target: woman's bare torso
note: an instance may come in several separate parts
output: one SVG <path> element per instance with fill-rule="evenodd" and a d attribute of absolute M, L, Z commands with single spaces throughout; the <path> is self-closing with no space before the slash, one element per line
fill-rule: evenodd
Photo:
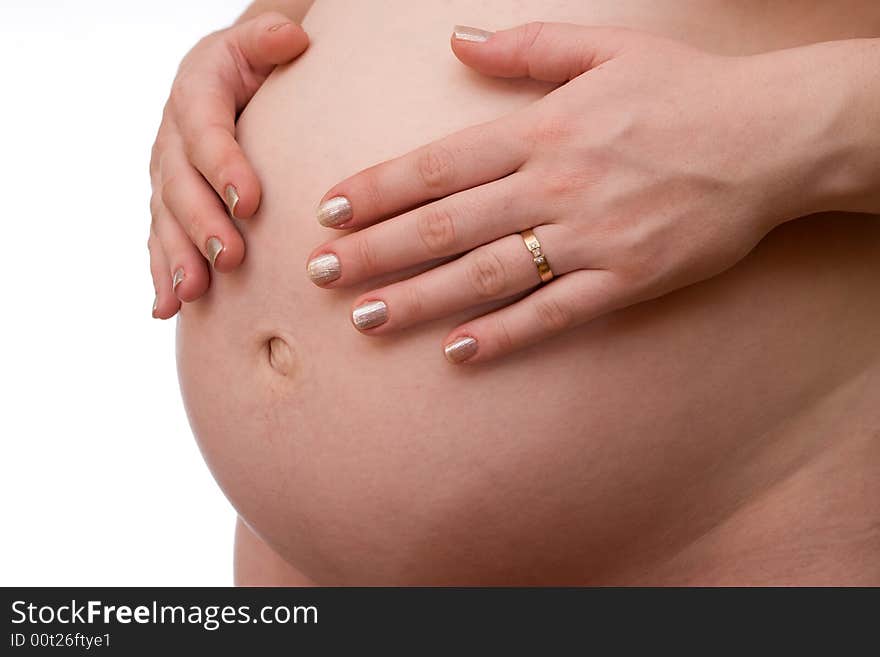
<path fill-rule="evenodd" d="M 880 482 L 880 222 L 869 216 L 825 215 L 790 222 L 772 233 L 738 266 L 715 279 L 606 317 L 498 362 L 474 367 L 453 367 L 442 356 L 441 339 L 477 309 L 383 338 L 361 336 L 349 323 L 353 297 L 385 281 L 333 292 L 315 287 L 305 276 L 306 254 L 335 234 L 314 219 L 315 203 L 332 184 L 355 171 L 468 125 L 497 117 L 540 97 L 549 87 L 532 82 L 483 79 L 464 68 L 451 54 L 447 38 L 454 22 L 496 29 L 535 19 L 625 25 L 659 32 L 723 53 L 750 53 L 829 39 L 880 35 L 880 9 L 872 2 L 595 1 L 439 2 L 317 0 L 305 23 L 313 44 L 304 57 L 273 75 L 239 120 L 239 137 L 264 183 L 264 196 L 258 217 L 240 224 L 249 249 L 245 265 L 236 274 L 216 276 L 209 296 L 182 309 L 179 325 L 178 360 L 185 403 L 200 446 L 218 482 L 255 533 L 314 582 L 329 584 L 880 582 Z"/>

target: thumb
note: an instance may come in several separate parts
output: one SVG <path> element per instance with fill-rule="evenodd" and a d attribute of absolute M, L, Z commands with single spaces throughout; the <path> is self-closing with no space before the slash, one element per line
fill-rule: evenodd
<path fill-rule="evenodd" d="M 500 77 L 529 77 L 544 81 L 564 83 L 618 56 L 642 34 L 625 28 L 603 27 L 588 27 L 565 23 L 532 22 L 517 27 L 492 33 L 476 28 L 456 25 L 452 37 L 452 48 L 458 58 L 465 64 L 484 74 Z"/>
<path fill-rule="evenodd" d="M 308 37 L 303 29 L 286 16 L 278 12 L 267 12 L 233 27 L 231 35 L 247 63 L 255 73 L 266 77 L 276 65 L 288 62 L 302 53 L 310 43 Z"/>

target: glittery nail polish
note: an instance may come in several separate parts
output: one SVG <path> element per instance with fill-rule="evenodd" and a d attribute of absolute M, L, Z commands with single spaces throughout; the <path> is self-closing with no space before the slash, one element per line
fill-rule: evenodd
<path fill-rule="evenodd" d="M 353 217 L 353 212 L 350 200 L 343 196 L 336 196 L 325 201 L 317 208 L 317 218 L 320 224 L 327 227 L 335 227 L 348 221 Z"/>
<path fill-rule="evenodd" d="M 214 267 L 218 256 L 223 252 L 225 248 L 221 240 L 216 237 L 212 237 L 207 240 L 206 249 L 211 266 Z"/>
<path fill-rule="evenodd" d="M 387 322 L 387 305 L 382 301 L 369 301 L 355 308 L 352 314 L 352 321 L 357 328 L 362 330 L 372 328 Z"/>
<path fill-rule="evenodd" d="M 331 282 L 337 279 L 341 276 L 341 267 L 339 259 L 335 254 L 327 253 L 316 257 L 309 261 L 307 265 L 307 271 L 310 278 L 313 282 L 320 285 Z"/>
<path fill-rule="evenodd" d="M 232 185 L 227 185 L 224 192 L 225 201 L 231 216 L 235 219 L 235 211 L 239 200 L 239 196 L 236 188 Z"/>
<path fill-rule="evenodd" d="M 454 28 L 453 35 L 456 40 L 480 43 L 486 42 L 495 33 L 473 27 L 460 25 L 456 25 Z"/>
<path fill-rule="evenodd" d="M 444 348 L 444 352 L 447 359 L 453 363 L 460 363 L 468 359 L 476 353 L 478 346 L 477 340 L 469 336 L 459 338 L 448 344 Z"/>

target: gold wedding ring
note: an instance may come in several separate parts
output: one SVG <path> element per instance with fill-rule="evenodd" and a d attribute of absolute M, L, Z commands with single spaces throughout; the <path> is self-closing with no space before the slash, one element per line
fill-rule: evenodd
<path fill-rule="evenodd" d="M 531 229 L 526 229 L 520 233 L 526 246 L 531 254 L 539 275 L 542 282 L 549 282 L 554 276 L 546 256 L 543 252 L 541 244 Z"/>

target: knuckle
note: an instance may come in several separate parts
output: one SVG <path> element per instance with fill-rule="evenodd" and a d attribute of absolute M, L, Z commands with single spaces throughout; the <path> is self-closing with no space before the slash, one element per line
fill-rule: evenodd
<path fill-rule="evenodd" d="M 278 11 L 272 10 L 260 12 L 257 18 L 257 24 L 261 23 L 267 25 L 273 25 L 284 22 L 289 22 L 290 18 L 286 15 Z"/>
<path fill-rule="evenodd" d="M 212 128 L 208 125 L 204 124 L 193 129 L 183 126 L 180 131 L 181 142 L 180 142 L 183 153 L 189 162 L 193 162 L 204 158 L 204 155 L 210 147 L 212 136 Z"/>
<path fill-rule="evenodd" d="M 185 219 L 183 223 L 184 228 L 191 238 L 199 242 L 203 241 L 198 237 L 205 233 L 204 226 L 205 221 L 204 216 L 199 208 L 194 205 L 188 209 L 184 215 Z"/>
<path fill-rule="evenodd" d="M 620 279 L 624 286 L 633 293 L 643 294 L 662 284 L 663 272 L 659 256 L 645 245 L 628 247 L 618 254 L 618 264 L 616 269 Z"/>
<path fill-rule="evenodd" d="M 179 179 L 175 176 L 171 175 L 164 178 L 161 183 L 159 193 L 159 200 L 167 207 L 173 207 L 177 192 L 177 188 L 179 185 Z"/>
<path fill-rule="evenodd" d="M 449 210 L 441 207 L 427 209 L 418 215 L 417 222 L 417 228 L 420 239 L 429 254 L 440 256 L 453 252 L 456 239 L 455 221 Z"/>
<path fill-rule="evenodd" d="M 175 110 L 170 94 L 163 107 L 160 122 L 159 129 L 157 135 L 157 143 L 164 141 L 167 136 L 168 132 L 172 130 L 175 123 L 175 118 L 174 114 Z M 173 82 L 172 84 L 172 91 L 173 89 Z"/>
<path fill-rule="evenodd" d="M 188 157 L 193 166 L 211 182 L 219 183 L 224 171 L 232 167 L 239 157 L 237 144 L 230 137 L 227 131 L 219 126 L 209 125 L 202 130 L 201 134 L 193 135 L 191 139 L 186 140 Z"/>
<path fill-rule="evenodd" d="M 201 210 L 195 203 L 184 201 L 189 196 L 182 190 L 178 190 L 180 183 L 178 179 L 172 176 L 162 183 L 162 202 L 169 209 L 180 225 L 192 238 L 196 238 L 202 234 L 205 219 Z M 178 198 L 181 202 L 177 203 Z"/>
<path fill-rule="evenodd" d="M 542 171 L 539 180 L 535 186 L 539 195 L 545 202 L 552 203 L 577 199 L 600 184 L 609 177 L 601 163 L 591 163 L 578 171 L 572 167 L 562 167 L 556 170 Z"/>
<path fill-rule="evenodd" d="M 506 352 L 511 351 L 514 347 L 513 337 L 502 316 L 498 316 L 494 323 L 494 331 L 492 332 L 497 346 L 501 352 Z"/>
<path fill-rule="evenodd" d="M 417 157 L 416 165 L 419 176 L 425 187 L 430 190 L 447 188 L 454 181 L 455 167 L 454 155 L 444 146 L 434 144 L 424 148 Z"/>
<path fill-rule="evenodd" d="M 217 167 L 227 166 L 242 158 L 238 144 L 224 128 L 218 128 L 214 137 L 216 145 L 216 153 L 213 158 Z"/>
<path fill-rule="evenodd" d="M 376 166 L 363 171 L 357 175 L 356 181 L 358 197 L 362 199 L 367 208 L 378 209 L 385 207 L 383 201 L 383 196 Z"/>
<path fill-rule="evenodd" d="M 626 269 L 627 277 L 632 284 L 649 284 L 654 275 L 652 264 L 646 254 L 642 253 L 637 253 L 630 256 L 630 260 Z"/>
<path fill-rule="evenodd" d="M 647 267 L 643 257 L 637 252 L 624 251 L 618 258 L 616 270 L 623 280 L 628 285 L 633 285 L 637 284 L 643 280 L 646 273 Z"/>
<path fill-rule="evenodd" d="M 181 111 L 181 105 L 185 103 L 191 95 L 192 83 L 191 77 L 186 72 L 182 72 L 173 80 L 168 102 L 171 110 L 175 113 Z"/>
<path fill-rule="evenodd" d="M 408 309 L 408 313 L 411 317 L 416 318 L 422 316 L 424 308 L 424 295 L 419 285 L 411 284 L 406 287 L 406 297 Z"/>
<path fill-rule="evenodd" d="M 161 205 L 161 201 L 156 193 L 151 195 L 149 206 L 151 218 L 151 231 L 155 231 L 158 221 Z"/>
<path fill-rule="evenodd" d="M 356 252 L 362 269 L 367 276 L 372 275 L 379 272 L 378 266 L 379 262 L 375 248 L 368 238 L 362 235 L 357 240 L 355 244 Z"/>
<path fill-rule="evenodd" d="M 576 176 L 569 175 L 566 173 L 550 173 L 547 175 L 543 176 L 540 184 L 540 188 L 544 198 L 551 199 L 569 198 L 581 189 L 580 182 Z"/>
<path fill-rule="evenodd" d="M 206 34 L 197 41 L 193 47 L 191 52 L 201 50 L 207 47 L 217 39 L 220 33 L 219 29 Z"/>
<path fill-rule="evenodd" d="M 160 143 L 160 137 L 157 138 L 152 147 L 149 165 L 149 173 L 151 177 L 157 176 L 159 172 L 159 163 L 161 158 L 162 146 Z"/>
<path fill-rule="evenodd" d="M 194 55 L 202 53 L 202 51 L 209 50 L 216 48 L 218 43 L 220 43 L 227 39 L 229 34 L 235 27 L 218 29 L 210 32 L 198 40 L 186 57 L 192 59 Z"/>
<path fill-rule="evenodd" d="M 535 46 L 541 35 L 546 24 L 541 21 L 531 21 L 525 25 L 519 34 L 519 40 L 518 44 L 519 52 L 522 57 L 526 57 Z"/>
<path fill-rule="evenodd" d="M 564 330 L 572 326 L 574 318 L 572 309 L 557 299 L 549 298 L 535 302 L 534 310 L 537 321 L 542 328 L 550 332 L 556 332 Z"/>
<path fill-rule="evenodd" d="M 254 89 L 259 86 L 259 79 L 241 45 L 237 40 L 228 40 L 224 43 L 224 47 L 229 57 L 233 63 L 233 68 L 237 76 L 236 81 L 246 89 Z"/>
<path fill-rule="evenodd" d="M 507 276 L 503 262 L 497 254 L 493 253 L 483 254 L 477 253 L 468 269 L 468 280 L 475 293 L 482 298 L 494 298 L 500 295 L 506 289 Z"/>
<path fill-rule="evenodd" d="M 573 128 L 573 123 L 567 115 L 556 112 L 545 112 L 537 116 L 530 129 L 530 142 L 538 146 L 556 145 L 567 141 L 571 139 Z"/>

